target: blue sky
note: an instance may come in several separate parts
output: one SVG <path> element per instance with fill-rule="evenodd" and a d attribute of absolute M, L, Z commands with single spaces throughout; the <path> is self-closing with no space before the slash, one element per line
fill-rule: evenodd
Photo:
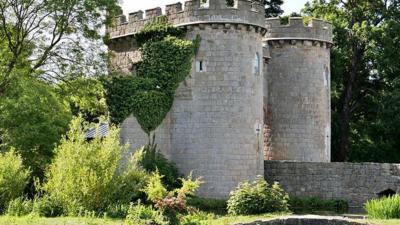
<path fill-rule="evenodd" d="M 175 3 L 180 1 L 183 2 L 183 0 L 122 0 L 123 3 L 122 6 L 125 14 L 136 11 L 141 10 L 145 11 L 144 10 L 157 7 L 160 6 L 164 6 L 168 4 Z M 298 12 L 302 9 L 304 5 L 308 0 L 284 0 L 283 10 L 284 9 L 285 10 L 285 14 L 289 14 L 293 12 Z"/>

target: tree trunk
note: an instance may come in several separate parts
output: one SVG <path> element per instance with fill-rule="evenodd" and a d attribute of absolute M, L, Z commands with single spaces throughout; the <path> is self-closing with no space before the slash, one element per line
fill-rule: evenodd
<path fill-rule="evenodd" d="M 359 75 L 359 69 L 362 62 L 362 58 L 364 53 L 364 45 L 360 45 L 359 43 L 354 43 L 352 49 L 353 54 L 352 55 L 351 64 L 349 69 L 350 73 L 350 76 L 346 84 L 344 93 L 342 109 L 339 117 L 340 131 L 341 131 L 340 136 L 340 141 L 339 152 L 337 156 L 335 157 L 335 161 L 342 162 L 346 160 L 349 152 L 350 138 L 350 128 L 351 130 L 350 124 L 353 112 L 352 111 L 352 102 L 354 94 L 354 90 L 357 89 L 357 82 Z"/>

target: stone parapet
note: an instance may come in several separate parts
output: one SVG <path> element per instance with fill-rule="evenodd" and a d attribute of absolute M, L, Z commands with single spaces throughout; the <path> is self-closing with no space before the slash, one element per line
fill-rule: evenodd
<path fill-rule="evenodd" d="M 263 28 L 265 27 L 264 15 L 265 15 L 263 5 L 257 0 L 235 0 L 235 4 L 231 7 L 227 5 L 226 0 L 207 0 L 205 4 L 200 2 L 204 0 L 193 0 L 191 1 L 186 1 L 183 8 L 182 3 L 178 3 L 167 5 L 165 15 L 170 23 L 177 26 L 183 26 L 196 24 L 219 23 L 223 24 L 227 23 L 232 24 L 245 24 Z M 145 14 L 141 11 L 130 13 L 128 18 L 124 15 L 118 16 L 114 18 L 112 26 L 107 28 L 108 33 L 112 39 L 133 35 L 143 28 L 146 23 L 154 21 L 157 18 L 163 15 L 160 7 L 152 9 L 145 10 Z"/>
<path fill-rule="evenodd" d="M 267 41 L 282 40 L 290 40 L 288 41 L 297 40 L 302 40 L 319 41 L 323 42 L 332 43 L 332 24 L 323 20 L 317 19 L 311 19 L 308 25 L 305 25 L 302 17 L 291 17 L 288 24 L 282 24 L 281 19 L 279 18 L 274 18 L 266 19 L 266 26 L 269 31 L 266 37 Z"/>
<path fill-rule="evenodd" d="M 389 191 L 398 193 L 400 190 L 400 164 L 359 163 L 320 163 L 300 162 L 278 161 L 265 161 L 265 176 L 267 181 L 271 183 L 276 181 L 280 183 L 285 190 L 292 196 L 303 197 L 316 197 L 324 199 L 341 199 L 349 201 L 350 211 L 357 211 L 363 207 L 365 202 L 371 199 L 380 197 Z"/>

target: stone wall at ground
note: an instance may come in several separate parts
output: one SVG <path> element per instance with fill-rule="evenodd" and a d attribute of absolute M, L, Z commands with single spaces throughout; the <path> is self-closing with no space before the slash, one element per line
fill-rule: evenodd
<path fill-rule="evenodd" d="M 286 191 L 291 195 L 301 197 L 316 197 L 324 199 L 339 199 L 348 200 L 350 208 L 361 208 L 367 200 L 378 197 L 384 191 L 391 190 L 397 193 L 400 191 L 400 164 L 357 163 L 321 163 L 277 161 L 265 161 L 265 178 L 270 183 L 275 181 L 279 182 Z"/>

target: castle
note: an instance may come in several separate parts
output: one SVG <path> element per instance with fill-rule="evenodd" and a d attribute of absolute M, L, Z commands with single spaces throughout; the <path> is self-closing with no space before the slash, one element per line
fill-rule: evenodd
<path fill-rule="evenodd" d="M 297 195 L 306 195 L 314 189 L 330 188 L 332 181 L 332 187 L 339 188 L 334 180 L 312 180 L 325 169 L 333 167 L 340 171 L 352 170 L 353 165 L 341 164 L 330 164 L 330 138 L 331 134 L 330 103 L 330 51 L 332 44 L 332 27 L 330 23 L 321 20 L 313 19 L 306 26 L 301 18 L 290 18 L 288 24 L 282 24 L 279 18 L 265 19 L 264 7 L 259 1 L 243 0 L 236 0 L 233 6 L 228 6 L 226 0 L 191 0 L 184 4 L 178 3 L 166 6 L 166 15 L 171 24 L 187 29 L 187 39 L 193 39 L 199 34 L 202 39 L 200 47 L 193 63 L 191 74 L 178 89 L 172 109 L 156 132 L 156 142 L 165 155 L 176 164 L 182 173 L 186 174 L 193 170 L 195 176 L 203 176 L 205 183 L 200 190 L 200 194 L 208 197 L 223 198 L 242 181 L 254 179 L 258 175 L 264 175 L 268 180 L 272 179 L 282 182 L 285 188 Z M 130 13 L 128 19 L 124 15 L 114 18 L 114 26 L 107 29 L 111 39 L 109 49 L 113 54 L 112 65 L 117 69 L 130 75 L 133 65 L 140 60 L 140 53 L 133 36 L 147 23 L 162 15 L 161 7 L 148 10 Z M 135 118 L 131 117 L 122 124 L 121 139 L 131 144 L 133 149 L 147 143 L 147 136 L 141 129 Z M 315 195 L 326 198 L 347 197 L 342 192 L 325 196 L 325 190 L 315 191 Z M 309 174 L 314 186 L 304 186 L 300 179 L 307 179 Z M 313 174 L 309 169 L 315 167 Z M 388 185 L 385 179 L 383 187 Z"/>

